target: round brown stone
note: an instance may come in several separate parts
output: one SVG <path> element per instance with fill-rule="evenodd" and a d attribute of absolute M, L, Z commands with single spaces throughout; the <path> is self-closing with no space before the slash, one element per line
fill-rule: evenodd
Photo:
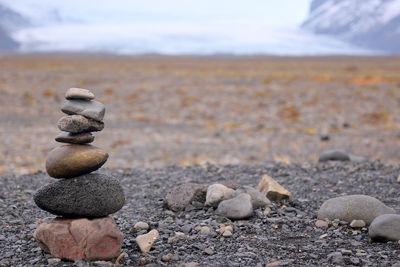
<path fill-rule="evenodd" d="M 71 144 L 68 144 L 57 147 L 50 152 L 46 160 L 46 168 L 47 172 L 51 177 L 58 178 L 70 178 L 78 176 L 89 173 L 98 169 L 107 161 L 108 157 L 108 153 L 102 149 L 91 145 Z"/>
<path fill-rule="evenodd" d="M 62 132 L 57 136 L 55 137 L 55 141 L 63 143 L 82 144 L 90 143 L 94 141 L 94 137 L 92 133 L 89 132 L 83 133 L 74 134 L 66 132 Z"/>

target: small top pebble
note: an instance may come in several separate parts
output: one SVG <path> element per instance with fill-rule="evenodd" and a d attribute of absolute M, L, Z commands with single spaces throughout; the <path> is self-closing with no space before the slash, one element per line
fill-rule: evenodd
<path fill-rule="evenodd" d="M 65 95 L 66 99 L 84 99 L 91 100 L 95 97 L 93 93 L 86 89 L 78 88 L 72 88 L 68 89 Z"/>

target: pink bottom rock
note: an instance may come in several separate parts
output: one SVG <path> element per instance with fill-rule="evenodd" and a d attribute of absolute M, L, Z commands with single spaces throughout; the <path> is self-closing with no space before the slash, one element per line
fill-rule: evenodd
<path fill-rule="evenodd" d="M 119 256 L 121 252 L 121 248 L 123 240 L 123 236 L 121 232 L 117 227 L 114 221 L 110 216 L 105 218 L 89 219 L 84 218 L 78 219 L 70 219 L 58 218 L 45 222 L 41 223 L 34 233 L 34 237 L 44 251 L 58 258 L 70 260 L 82 259 L 87 260 L 106 260 L 115 258 Z"/>

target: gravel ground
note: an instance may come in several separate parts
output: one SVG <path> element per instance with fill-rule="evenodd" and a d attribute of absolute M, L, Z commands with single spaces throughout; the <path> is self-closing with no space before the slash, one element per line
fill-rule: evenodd
<path fill-rule="evenodd" d="M 328 228 L 319 228 L 315 227 L 316 213 L 323 202 L 332 197 L 351 194 L 367 194 L 375 197 L 399 211 L 398 200 L 400 195 L 397 180 L 400 171 L 400 167 L 387 166 L 377 162 L 349 163 L 330 162 L 322 164 L 289 165 L 273 163 L 266 163 L 262 165 L 235 165 L 219 166 L 207 164 L 199 166 L 179 167 L 169 167 L 154 169 L 106 169 L 101 171 L 117 177 L 123 185 L 127 200 L 123 209 L 112 215 L 125 236 L 123 250 L 126 254 L 120 261 L 121 266 L 137 266 L 144 263 L 148 266 L 178 266 L 185 263 L 194 262 L 202 266 L 263 266 L 269 263 L 280 262 L 281 266 L 335 266 L 339 265 L 390 266 L 400 261 L 400 248 L 398 242 L 378 243 L 370 243 L 366 227 L 356 231 L 343 222 L 331 222 Z M 52 181 L 44 172 L 21 176 L 12 175 L 0 177 L 0 249 L 1 253 L 0 266 L 47 266 L 51 263 L 55 266 L 109 266 L 107 262 L 88 263 L 83 261 L 69 262 L 56 262 L 51 256 L 42 252 L 34 241 L 32 235 L 40 220 L 51 215 L 36 207 L 32 199 L 33 193 L 40 187 Z M 243 185 L 256 186 L 263 173 L 270 175 L 292 192 L 292 199 L 274 204 L 270 215 L 264 216 L 262 210 L 257 210 L 249 220 L 231 221 L 215 215 L 212 209 L 200 206 L 192 206 L 186 211 L 173 213 L 163 206 L 163 199 L 171 188 L 185 182 L 206 183 L 216 181 L 230 180 Z M 150 229 L 157 229 L 160 233 L 160 238 L 156 241 L 148 254 L 143 255 L 135 243 L 135 238 L 139 233 L 135 232 L 133 226 L 138 221 L 148 222 Z M 233 226 L 233 236 L 225 238 L 217 232 L 221 224 Z M 201 234 L 196 230 L 196 226 L 209 226 L 211 231 L 207 234 Z M 176 232 L 184 232 L 183 236 L 176 235 Z"/>

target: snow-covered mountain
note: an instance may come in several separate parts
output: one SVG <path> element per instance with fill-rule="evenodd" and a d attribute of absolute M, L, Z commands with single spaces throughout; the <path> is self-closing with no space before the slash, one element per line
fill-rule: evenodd
<path fill-rule="evenodd" d="M 302 25 L 302 27 L 315 33 L 335 36 L 354 44 L 366 48 L 379 50 L 392 53 L 400 53 L 400 0 L 313 0 L 311 4 L 309 16 Z"/>
<path fill-rule="evenodd" d="M 28 21 L 19 14 L 9 8 L 5 6 L 0 3 L 0 51 L 4 50 L 8 51 L 15 50 L 19 47 L 19 43 L 12 38 L 11 35 L 14 31 L 26 26 L 29 24 Z"/>

